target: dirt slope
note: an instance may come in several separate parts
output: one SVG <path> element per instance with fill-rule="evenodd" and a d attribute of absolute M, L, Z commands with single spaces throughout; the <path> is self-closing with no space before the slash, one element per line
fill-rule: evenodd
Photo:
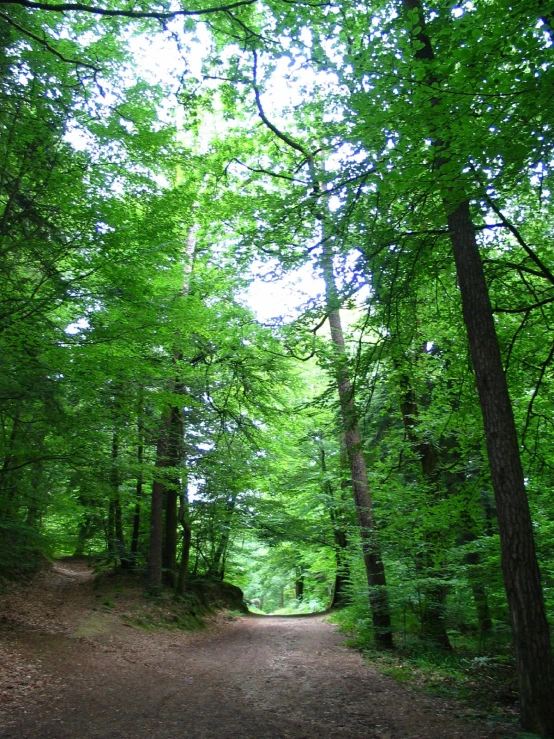
<path fill-rule="evenodd" d="M 342 637 L 321 617 L 284 618 L 242 617 L 228 622 L 221 618 L 206 631 L 192 634 L 175 631 L 149 632 L 124 624 L 117 612 L 93 611 L 94 597 L 89 574 L 85 568 L 67 564 L 46 575 L 40 596 L 23 618 L 16 615 L 23 602 L 21 593 L 5 600 L 4 628 L 0 631 L 0 648 L 8 662 L 0 673 L 0 692 L 5 702 L 0 717 L 0 736 L 4 739 L 258 739 L 363 739 L 489 739 L 502 737 L 482 725 L 454 718 L 456 708 L 442 701 L 417 694 L 367 667 L 357 653 L 341 645 Z"/>

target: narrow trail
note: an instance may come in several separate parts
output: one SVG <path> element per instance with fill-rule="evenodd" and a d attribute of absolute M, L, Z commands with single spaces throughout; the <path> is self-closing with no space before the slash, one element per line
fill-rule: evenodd
<path fill-rule="evenodd" d="M 454 718 L 452 705 L 409 690 L 367 666 L 358 653 L 341 645 L 343 638 L 321 617 L 291 618 L 242 617 L 231 621 L 220 620 L 204 632 L 192 634 L 174 631 L 148 632 L 126 625 L 114 614 L 96 614 L 87 605 L 87 572 L 56 570 L 42 597 L 50 606 L 50 620 L 30 632 L 15 624 L 0 633 L 1 642 L 31 664 L 40 664 L 40 675 L 46 675 L 39 697 L 29 695 L 26 701 L 3 712 L 0 729 L 2 739 L 224 739 L 363 739 L 490 739 L 501 736 L 481 724 Z"/>

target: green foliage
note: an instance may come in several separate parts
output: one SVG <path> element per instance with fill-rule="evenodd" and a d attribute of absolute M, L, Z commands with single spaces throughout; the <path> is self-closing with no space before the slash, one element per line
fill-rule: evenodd
<path fill-rule="evenodd" d="M 136 62 L 135 41 L 159 39 L 156 20 L 122 17 L 62 15 L 13 5 L 0 27 L 0 574 L 11 577 L 34 571 L 46 557 L 74 552 L 96 556 L 100 565 L 145 568 L 150 546 L 150 502 L 153 482 L 180 496 L 181 522 L 191 526 L 188 599 L 196 576 L 233 580 L 265 612 L 298 613 L 327 608 L 342 577 L 347 608 L 340 618 L 364 648 L 371 636 L 359 532 L 336 397 L 336 369 L 347 369 L 353 388 L 400 655 L 381 662 L 401 680 L 412 670 L 417 680 L 473 701 L 476 658 L 501 663 L 508 651 L 509 621 L 500 568 L 500 545 L 483 429 L 443 207 L 470 199 L 518 430 L 548 614 L 554 615 L 552 363 L 553 359 L 552 144 L 551 118 L 552 32 L 536 7 L 481 0 L 455 8 L 441 0 L 431 9 L 402 12 L 402 3 L 341 4 L 340 14 L 327 5 L 253 4 L 215 15 L 202 27 L 195 17 L 167 20 L 161 33 L 186 59 L 201 55 L 201 72 L 176 68 L 154 84 Z M 245 305 L 245 291 L 255 272 L 274 278 L 322 271 L 322 245 L 329 249 L 347 336 L 344 357 L 337 363 L 324 325 L 328 310 L 323 295 L 309 294 L 294 319 L 263 326 Z M 169 413 L 176 410 L 183 425 L 172 466 L 163 456 L 163 429 Z M 430 611 L 446 632 L 455 653 L 441 652 L 428 628 Z M 423 22 L 436 50 L 432 60 L 424 54 Z M 179 525 L 178 551 L 187 527 Z"/>

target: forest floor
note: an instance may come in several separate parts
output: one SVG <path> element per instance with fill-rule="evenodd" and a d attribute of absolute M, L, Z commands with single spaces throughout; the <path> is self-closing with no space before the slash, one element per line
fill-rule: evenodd
<path fill-rule="evenodd" d="M 137 625 L 137 595 L 112 585 L 111 595 L 97 591 L 92 572 L 84 562 L 64 560 L 38 576 L 32 586 L 10 586 L 0 599 L 0 736 L 4 739 L 273 739 L 499 739 L 513 735 L 467 718 L 468 709 L 452 702 L 421 694 L 382 675 L 355 651 L 342 645 L 343 638 L 322 616 L 278 617 L 219 615 L 203 631 L 189 632 L 159 628 L 148 630 Z"/>

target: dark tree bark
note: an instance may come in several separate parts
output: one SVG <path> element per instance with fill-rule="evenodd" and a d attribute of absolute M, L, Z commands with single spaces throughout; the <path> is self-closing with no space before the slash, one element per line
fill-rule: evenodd
<path fill-rule="evenodd" d="M 304 576 L 301 571 L 296 577 L 295 584 L 295 596 L 298 601 L 301 602 L 303 601 L 304 593 Z"/>
<path fill-rule="evenodd" d="M 435 143 L 442 153 L 437 163 L 437 176 L 442 192 L 462 302 L 462 308 L 483 418 L 490 471 L 496 502 L 501 548 L 502 569 L 510 613 L 520 696 L 522 725 L 525 730 L 554 738 L 554 666 L 530 515 L 513 412 L 500 352 L 489 295 L 467 197 L 457 192 L 453 183 L 442 177 L 441 169 L 447 162 L 445 155 L 450 143 L 437 133 Z M 435 59 L 430 39 L 426 32 L 425 20 L 420 0 L 402 0 L 406 11 L 418 10 L 420 30 L 415 34 L 420 46 L 413 56 L 425 63 Z M 438 105 L 440 101 L 436 98 L 431 105 Z"/>
<path fill-rule="evenodd" d="M 336 377 L 345 441 L 350 467 L 353 495 L 360 529 L 364 562 L 369 591 L 369 601 L 376 644 L 388 648 L 393 647 L 393 641 L 384 567 L 375 525 L 372 501 L 370 495 L 366 464 L 362 449 L 362 444 L 357 414 L 354 401 L 354 393 L 347 368 L 345 344 L 340 315 L 338 296 L 334 277 L 332 248 L 324 237 L 321 261 L 326 289 L 326 307 L 336 359 Z"/>
<path fill-rule="evenodd" d="M 520 693 L 522 724 L 525 729 L 549 736 L 554 736 L 554 667 L 532 527 L 513 413 L 500 353 L 489 296 L 468 204 L 466 200 L 448 213 L 448 219 L 470 348 L 484 424 L 491 477 L 495 495 L 501 546 L 502 567 L 511 619 Z"/>

